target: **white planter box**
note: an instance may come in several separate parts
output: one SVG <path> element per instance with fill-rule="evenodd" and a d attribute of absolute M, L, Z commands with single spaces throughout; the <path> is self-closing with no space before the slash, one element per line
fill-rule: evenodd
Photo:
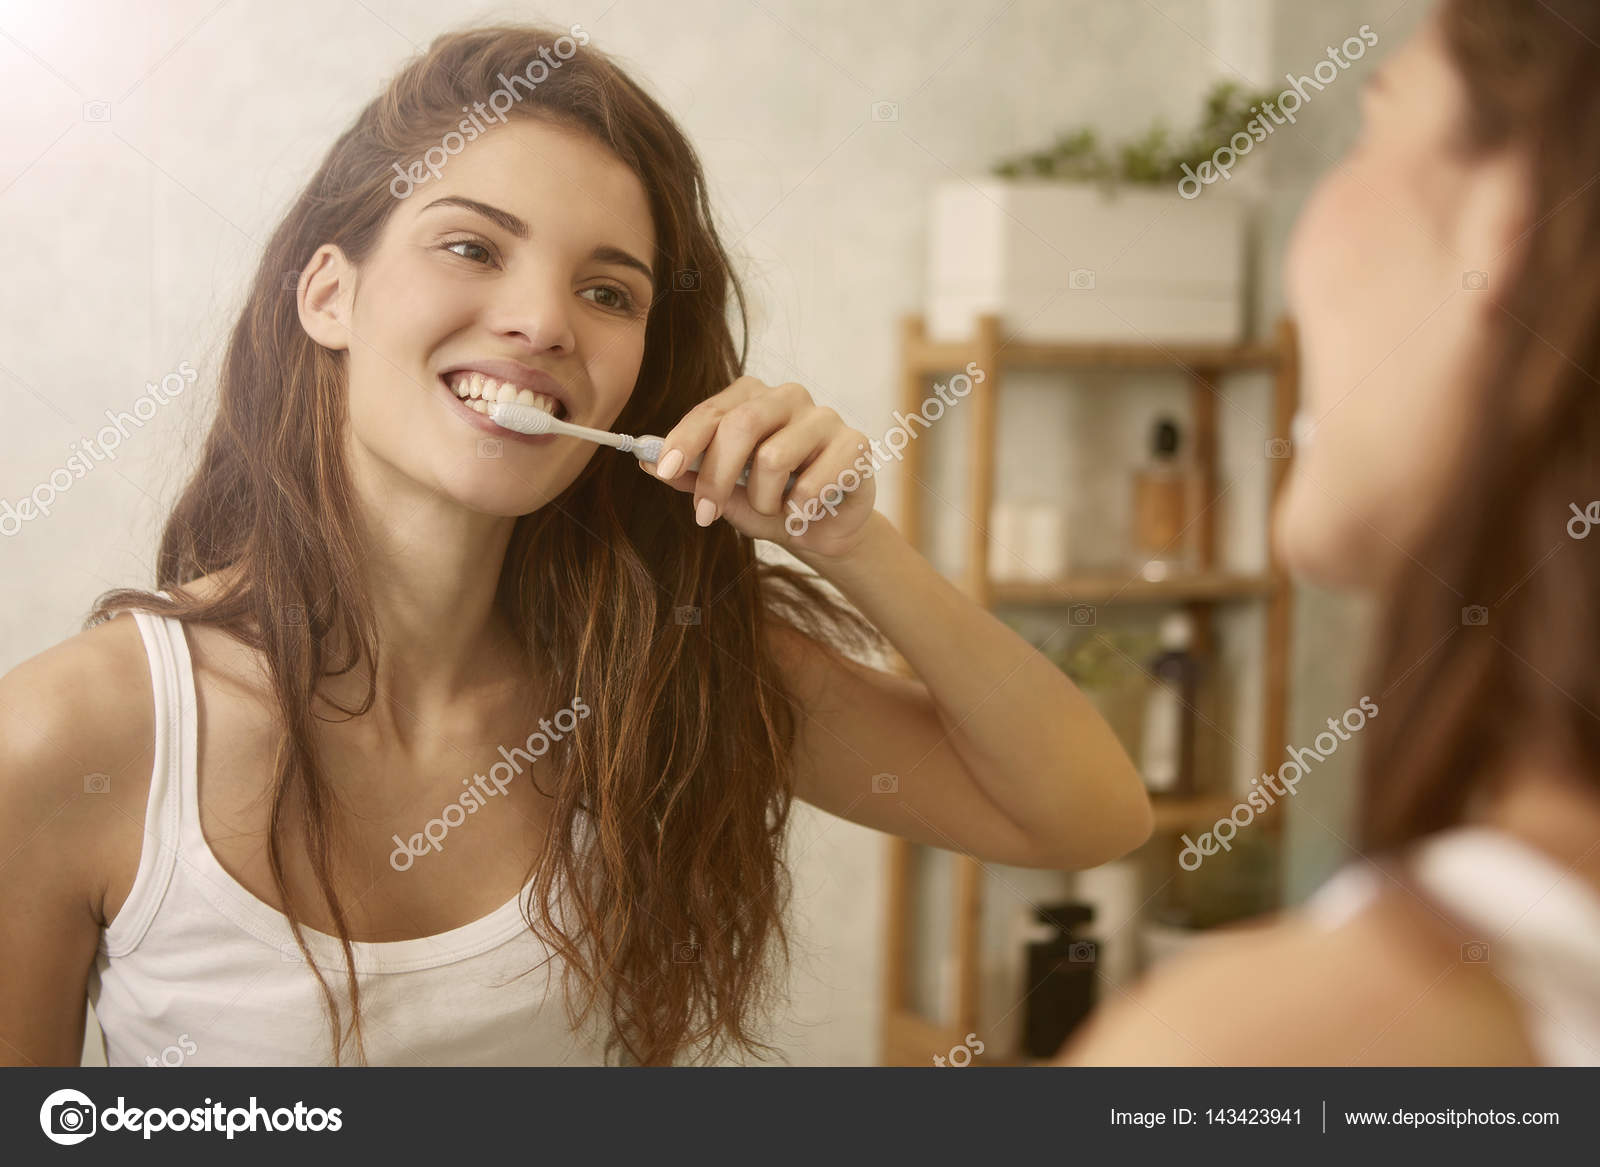
<path fill-rule="evenodd" d="M 1058 182 L 982 179 L 949 181 L 936 188 L 931 218 L 927 329 L 933 340 L 959 340 L 973 335 L 978 315 L 998 314 L 1006 332 L 1037 342 L 1230 343 L 1242 340 L 1247 203 L 1211 188 L 1189 201 L 1174 186 L 1121 188 L 1109 196 L 1101 186 Z"/>

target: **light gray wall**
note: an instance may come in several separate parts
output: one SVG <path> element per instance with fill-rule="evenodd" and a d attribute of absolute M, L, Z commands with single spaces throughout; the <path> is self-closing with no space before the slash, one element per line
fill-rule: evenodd
<path fill-rule="evenodd" d="M 842 0 L 584 0 L 567 5 L 460 6 L 436 0 L 351 4 L 186 0 L 134 7 L 94 0 L 64 10 L 52 5 L 0 7 L 0 93 L 7 145 L 0 167 L 0 498 L 15 500 L 64 464 L 73 446 L 185 360 L 201 372 L 198 384 L 137 429 L 118 454 L 59 496 L 52 513 L 0 542 L 0 667 L 7 668 L 74 632 L 94 595 L 117 584 L 151 582 L 155 537 L 204 433 L 221 346 L 265 237 L 339 131 L 411 53 L 464 18 L 493 17 L 584 25 L 598 46 L 621 57 L 681 120 L 704 156 L 729 241 L 753 292 L 756 345 L 750 371 L 771 381 L 797 379 L 867 433 L 883 432 L 894 404 L 897 321 L 922 305 L 927 190 L 936 180 L 984 171 L 997 156 L 1046 142 L 1062 127 L 1088 122 L 1113 139 L 1139 131 L 1155 116 L 1187 126 L 1211 82 L 1236 70 L 1262 77 L 1309 66 L 1366 20 L 1392 45 L 1423 6 L 1376 0 L 1163 0 L 1159 5 L 1080 0 L 847 3 Z M 876 1052 L 882 911 L 881 842 L 872 833 L 801 807 L 794 832 L 800 965 L 781 1042 L 795 1063 L 870 1063 Z M 1323 100 L 1261 163 L 1274 184 L 1259 289 L 1266 319 L 1278 311 L 1275 270 L 1284 234 L 1312 176 L 1329 162 L 1352 124 L 1353 85 Z M 1305 593 L 1296 614 L 1294 726 L 1315 726 L 1350 703 L 1355 617 L 1342 601 Z M 1304 889 L 1337 860 L 1348 803 L 1330 767 L 1327 782 L 1302 791 L 1293 827 L 1295 888 Z M 900 483 L 884 481 L 880 507 L 896 514 Z M 898 120 L 873 121 L 873 103 L 896 103 Z M 110 118 L 86 121 L 85 104 L 104 101 Z"/>

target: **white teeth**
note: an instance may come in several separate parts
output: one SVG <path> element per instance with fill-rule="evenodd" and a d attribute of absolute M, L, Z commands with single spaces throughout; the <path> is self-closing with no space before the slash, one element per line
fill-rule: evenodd
<path fill-rule="evenodd" d="M 510 402 L 533 407 L 552 414 L 559 413 L 559 405 L 556 399 L 509 383 L 501 382 L 477 372 L 464 372 L 452 375 L 449 385 L 457 397 L 470 407 L 481 413 L 488 413 L 488 405 L 497 402 Z"/>

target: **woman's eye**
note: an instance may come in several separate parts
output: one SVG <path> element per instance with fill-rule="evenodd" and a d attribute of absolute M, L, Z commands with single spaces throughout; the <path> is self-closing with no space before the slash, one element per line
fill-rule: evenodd
<path fill-rule="evenodd" d="M 443 243 L 440 248 L 462 256 L 462 258 L 471 258 L 453 249 L 459 248 L 470 248 L 483 253 L 487 258 L 492 259 L 492 253 L 487 246 L 478 241 L 469 239 L 463 239 Z M 483 262 L 474 260 L 473 262 Z"/>
<path fill-rule="evenodd" d="M 604 307 L 619 311 L 631 311 L 635 305 L 634 299 L 626 289 L 607 285 L 602 285 L 585 290 L 585 295 L 591 292 L 602 294 L 603 298 L 595 301 Z"/>

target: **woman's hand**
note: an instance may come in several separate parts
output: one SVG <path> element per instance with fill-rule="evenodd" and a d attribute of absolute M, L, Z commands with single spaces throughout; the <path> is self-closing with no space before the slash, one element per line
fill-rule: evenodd
<path fill-rule="evenodd" d="M 767 539 L 796 552 L 831 558 L 846 555 L 862 540 L 874 509 L 875 487 L 869 439 L 845 425 L 836 410 L 816 405 L 804 387 L 791 382 L 772 387 L 748 375 L 694 407 L 665 435 L 660 463 L 640 463 L 646 471 L 664 479 L 677 490 L 693 495 L 697 521 L 703 527 L 722 517 L 748 537 Z M 746 463 L 753 465 L 746 486 L 735 484 Z M 699 454 L 703 457 L 698 473 L 684 470 Z M 791 472 L 799 476 L 786 498 L 784 490 Z"/>

